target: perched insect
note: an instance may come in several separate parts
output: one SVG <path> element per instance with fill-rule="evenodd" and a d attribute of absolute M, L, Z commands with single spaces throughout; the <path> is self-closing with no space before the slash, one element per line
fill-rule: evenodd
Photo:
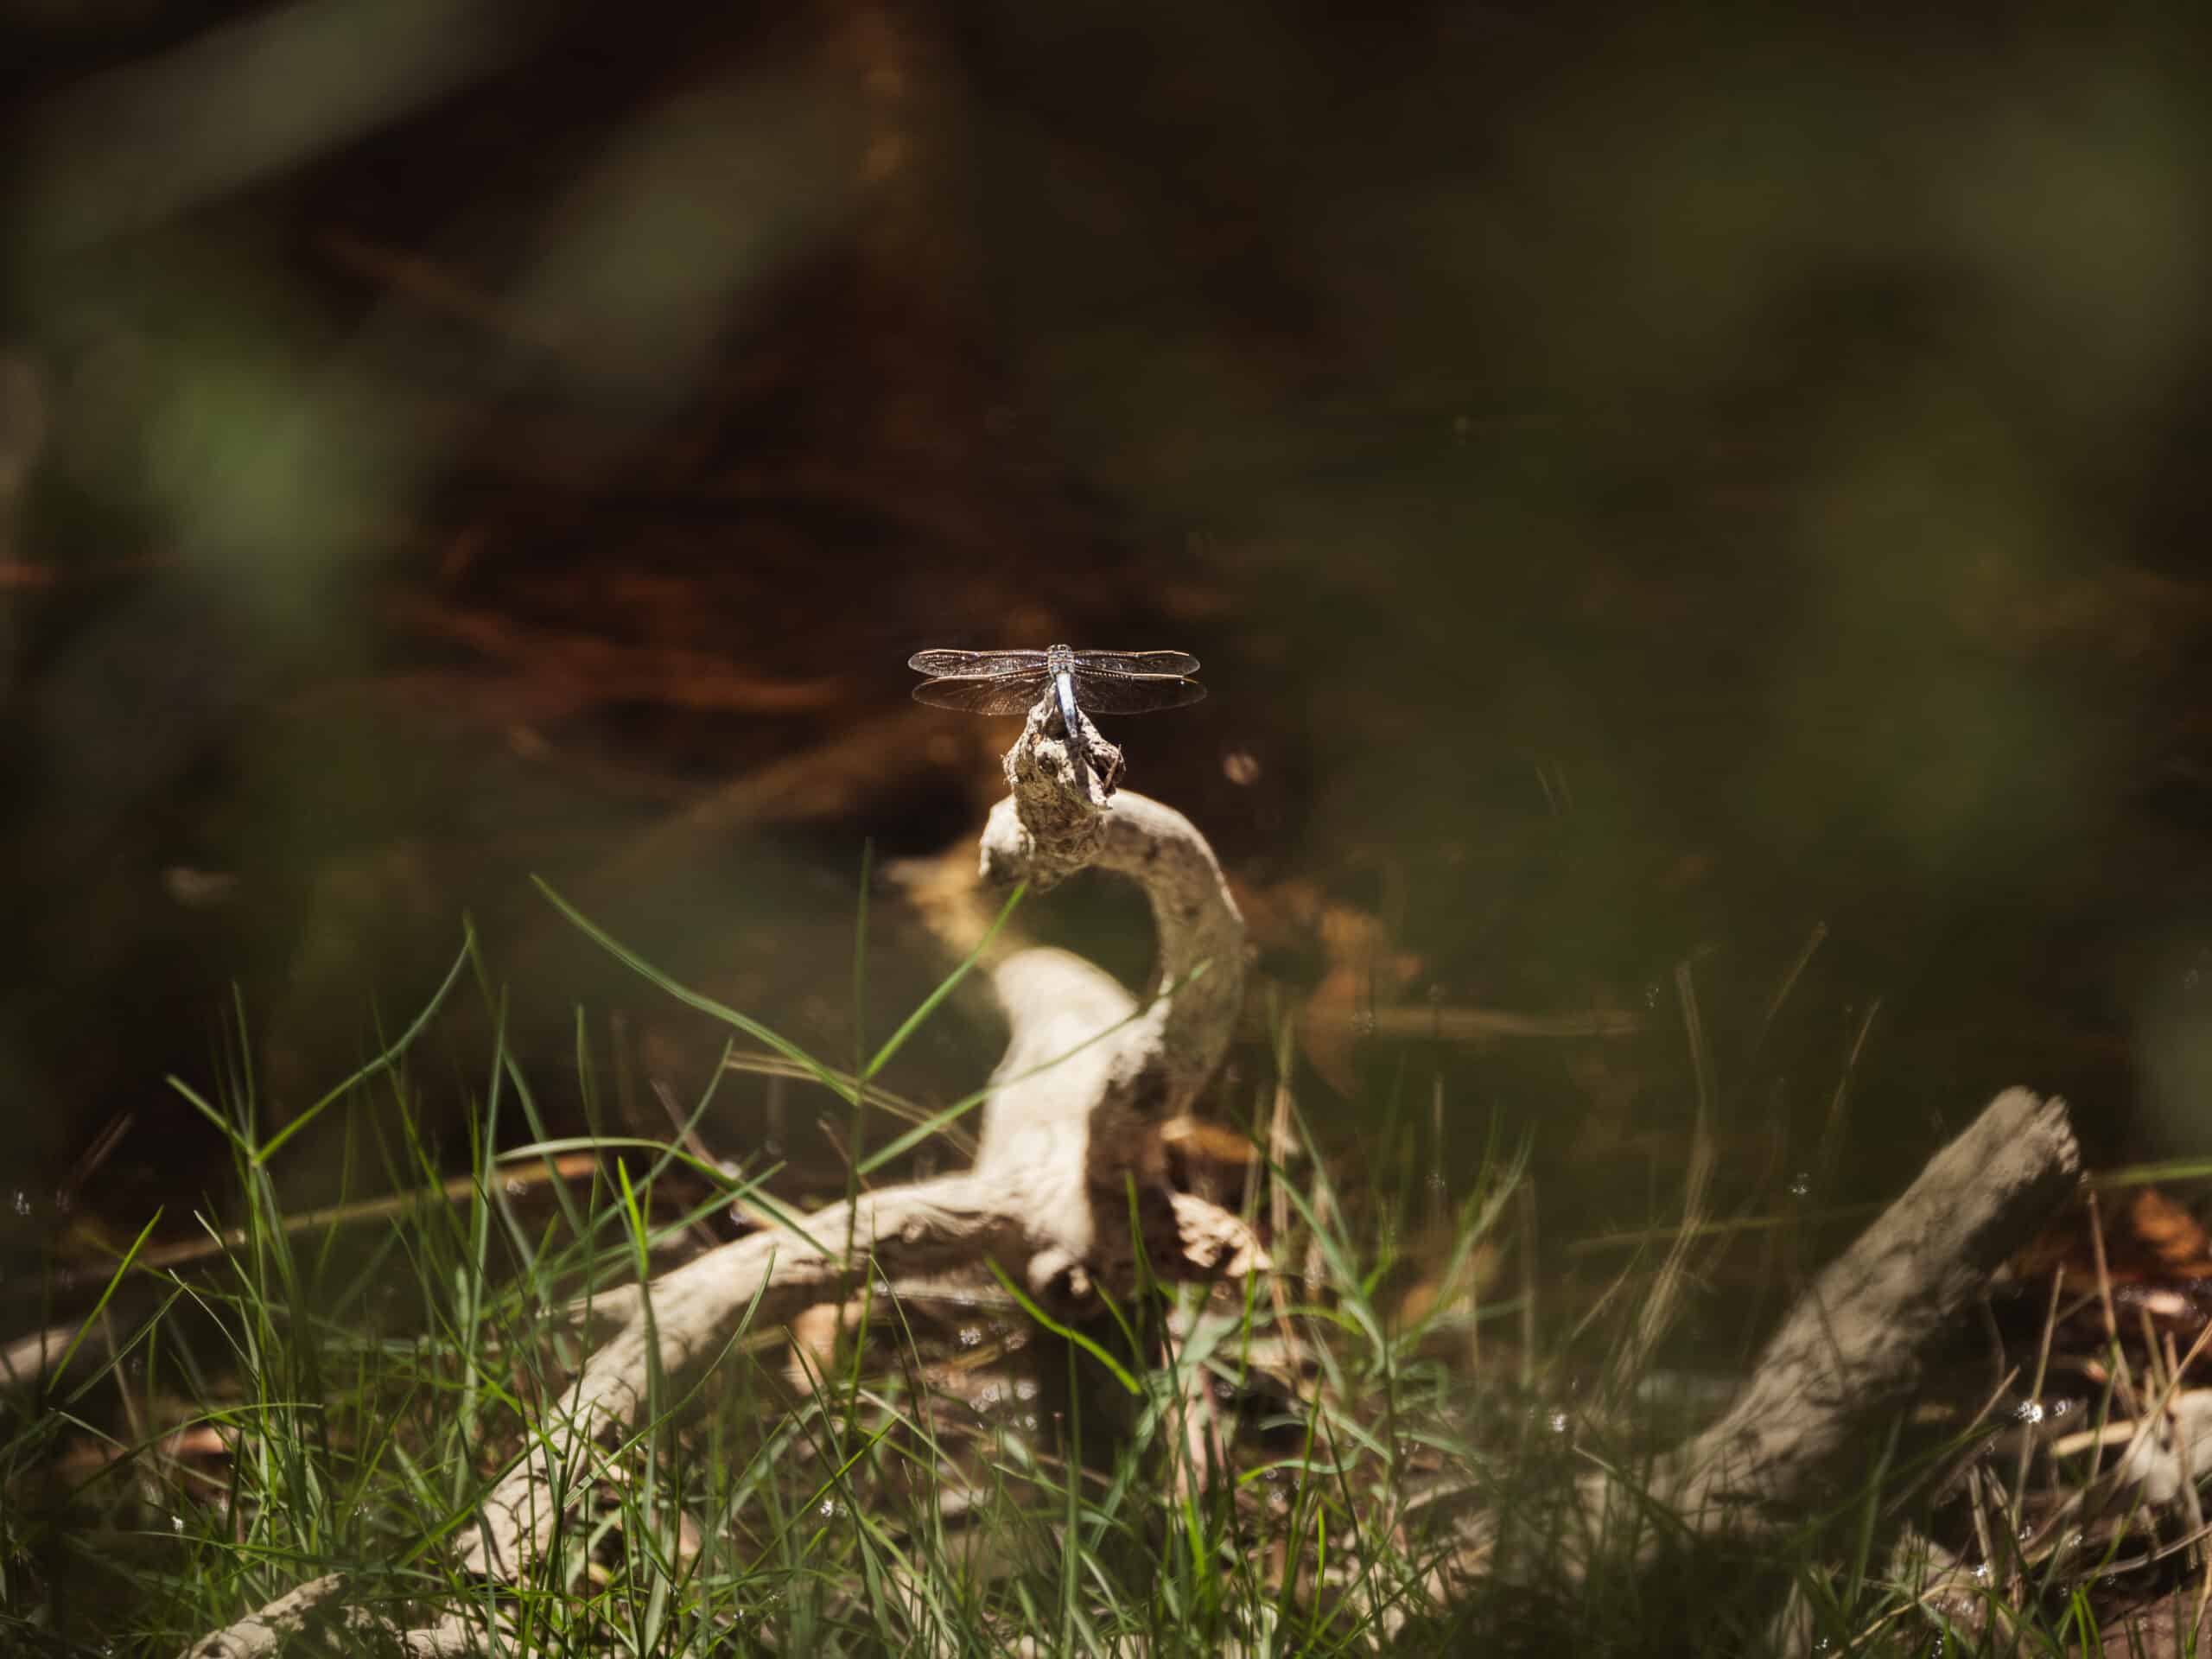
<path fill-rule="evenodd" d="M 1002 715 L 1020 714 L 1047 695 L 1054 696 L 1070 741 L 1083 748 L 1078 708 L 1105 714 L 1139 714 L 1190 705 L 1205 696 L 1205 687 L 1185 677 L 1199 671 L 1199 661 L 1185 652 L 1166 651 L 1127 652 L 1075 651 L 1062 644 L 1046 650 L 926 650 L 910 658 L 909 667 L 931 677 L 914 689 L 914 698 L 925 704 L 973 713 Z"/>

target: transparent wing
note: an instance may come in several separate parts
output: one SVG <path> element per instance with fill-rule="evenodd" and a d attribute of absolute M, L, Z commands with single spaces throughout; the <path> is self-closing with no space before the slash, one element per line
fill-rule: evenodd
<path fill-rule="evenodd" d="M 1074 678 L 1077 704 L 1095 714 L 1128 715 L 1163 710 L 1193 704 L 1206 696 L 1206 687 L 1196 682 L 1170 675 L 1148 675 L 1078 670 Z"/>
<path fill-rule="evenodd" d="M 913 700 L 931 706 L 982 715 L 1002 715 L 1022 714 L 1045 693 L 1047 683 L 1040 669 L 1024 674 L 1009 673 L 997 677 L 944 677 L 927 680 L 913 688 Z"/>
<path fill-rule="evenodd" d="M 938 677 L 993 677 L 1040 671 L 1047 653 L 1036 650 L 979 651 L 933 649 L 918 652 L 909 658 L 908 666 L 918 672 Z"/>
<path fill-rule="evenodd" d="M 1082 651 L 1074 653 L 1077 666 L 1122 674 L 1184 676 L 1197 674 L 1201 667 L 1198 658 L 1185 652 L 1171 651 L 1128 652 Z"/>

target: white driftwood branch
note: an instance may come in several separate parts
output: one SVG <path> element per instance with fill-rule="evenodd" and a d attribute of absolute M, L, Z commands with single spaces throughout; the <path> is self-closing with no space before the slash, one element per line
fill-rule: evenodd
<path fill-rule="evenodd" d="M 1967 1130 L 1934 1157 L 1907 1191 L 1807 1288 L 1768 1343 L 1747 1384 L 1717 1422 L 1656 1464 L 1639 1495 L 1624 1495 L 1601 1473 L 1583 1482 L 1585 1507 L 1601 1514 L 1610 1503 L 1656 1501 L 1695 1532 L 1756 1533 L 1790 1519 L 1815 1483 L 1831 1471 L 1854 1429 L 1905 1397 L 1919 1382 L 1923 1350 L 1964 1313 L 1999 1267 L 2050 1220 L 2080 1179 L 2079 1154 L 2063 1101 L 2014 1088 L 1998 1096 Z"/>
<path fill-rule="evenodd" d="M 1580 1577 L 1600 1565 L 1616 1570 L 1650 1560 L 1662 1534 L 1648 1522 L 1656 1509 L 1694 1535 L 1754 1538 L 1794 1522 L 1821 1480 L 1834 1474 L 1854 1433 L 1906 1396 L 1919 1381 L 1923 1351 L 1961 1315 L 2003 1262 L 2051 1219 L 2079 1180 L 2079 1151 L 2063 1102 L 2014 1088 L 1996 1096 L 1963 1134 L 1934 1157 L 1908 1190 L 1804 1291 L 1767 1344 L 1745 1386 L 1716 1422 L 1642 1471 L 1593 1472 L 1578 1482 L 1577 1498 L 1590 1557 L 1541 1563 L 1544 1572 Z M 1476 1515 L 1464 1525 L 1461 1545 L 1431 1581 L 1432 1592 L 1446 1599 L 1469 1579 L 1492 1571 L 1499 1529 L 1495 1516 Z"/>
<path fill-rule="evenodd" d="M 1139 1255 L 1163 1277 L 1201 1279 L 1263 1271 L 1268 1263 L 1258 1239 L 1236 1216 L 1165 1185 L 1160 1126 L 1189 1109 L 1225 1053 L 1242 1000 L 1243 926 L 1211 851 L 1188 819 L 1156 802 L 1112 790 L 1121 757 L 1090 733 L 1103 778 L 1035 712 L 1006 763 L 1014 797 L 993 812 L 983 842 L 984 874 L 1001 885 L 1026 878 L 1040 891 L 1088 864 L 1128 874 L 1147 893 L 1159 931 L 1160 965 L 1152 997 L 1141 1003 L 1103 971 L 1063 950 L 1020 950 L 989 970 L 1011 1036 L 983 1111 L 978 1155 L 970 1173 L 893 1188 L 714 1249 L 635 1292 L 603 1299 L 597 1310 L 620 1320 L 613 1335 L 591 1354 L 520 1462 L 496 1484 L 460 1552 L 464 1569 L 502 1578 L 519 1577 L 552 1543 L 562 1503 L 588 1490 L 595 1448 L 645 1408 L 652 1367 L 677 1378 L 717 1351 L 747 1314 L 769 1326 L 853 1291 L 869 1273 L 899 1281 L 992 1264 L 1022 1281 L 1041 1304 L 1065 1314 L 1086 1313 L 1099 1285 L 1125 1293 L 1136 1281 Z M 249 1659 L 274 1650 L 302 1604 L 335 1592 L 321 1580 L 188 1649 L 189 1659 Z M 461 1651 L 471 1637 L 460 1616 L 401 1637 L 411 1653 Z"/>
<path fill-rule="evenodd" d="M 268 1659 L 312 1629 L 325 1636 L 324 1651 L 383 1651 L 391 1642 L 411 1659 L 437 1659 L 468 1652 L 475 1644 L 474 1632 L 454 1620 L 421 1630 L 397 1631 L 365 1608 L 342 1604 L 348 1582 L 345 1574 L 333 1573 L 308 1581 L 233 1625 L 200 1638 L 186 1650 L 185 1659 Z"/>

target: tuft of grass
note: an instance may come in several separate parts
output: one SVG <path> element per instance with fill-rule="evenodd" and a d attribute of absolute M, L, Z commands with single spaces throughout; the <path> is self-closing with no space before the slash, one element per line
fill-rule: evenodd
<path fill-rule="evenodd" d="M 1653 1513 L 1660 1570 L 1609 1568 L 1637 1541 L 1588 1537 L 1565 1494 L 1593 1461 L 1630 1472 L 1652 1447 L 1616 1388 L 1585 1387 L 1538 1324 L 1526 1148 L 1491 1142 L 1440 1207 L 1418 1121 L 1385 1102 L 1368 1166 L 1401 1173 L 1365 1191 L 1338 1186 L 1295 1099 L 1287 1024 L 1271 1033 L 1277 1072 L 1259 1081 L 1248 1213 L 1274 1211 L 1274 1282 L 1147 1293 L 1080 1330 L 1053 1325 L 1012 1285 L 869 1287 L 834 1361 L 801 1389 L 786 1376 L 783 1332 L 745 1326 L 700 1378 L 651 1376 L 639 1421 L 610 1450 L 569 1433 L 558 1403 L 589 1338 L 563 1309 L 652 1272 L 736 1198 L 767 1204 L 768 1169 L 738 1182 L 681 1148 L 709 1100 L 663 1142 L 549 1135 L 473 938 L 430 1008 L 314 1109 L 374 1098 L 382 1109 L 345 1113 L 347 1204 L 288 1215 L 278 1182 L 290 1126 L 262 1124 L 244 1033 L 215 1098 L 176 1084 L 232 1153 L 230 1213 L 200 1217 L 203 1255 L 149 1267 L 141 1238 L 119 1259 L 33 1391 L 9 1397 L 0 1448 L 0 1651 L 164 1655 L 324 1573 L 347 1575 L 346 1602 L 408 1626 L 461 1609 L 493 1651 L 550 1655 L 1224 1654 L 1759 1652 L 1791 1630 L 1804 1651 L 1883 1655 L 2071 1651 L 2095 1637 L 2095 1610 L 2055 1575 L 1986 1580 L 1974 1618 L 1933 1594 L 1903 1507 L 1990 1436 L 1982 1421 L 1921 1444 L 1897 1427 L 1831 1508 L 1755 1557 L 1692 1548 Z M 470 1582 L 449 1565 L 491 1482 L 530 1448 L 547 1449 L 581 1497 L 561 1548 L 511 1587 Z M 855 968 L 855 1065 L 839 1071 L 747 1016 L 680 988 L 569 913 L 679 1001 L 744 1033 L 854 1108 L 856 1181 L 982 1100 L 941 1110 L 863 1159 L 857 1119 L 875 1100 L 874 1080 L 973 958 L 869 1055 L 857 1038 L 867 986 Z M 430 1144 L 406 1052 L 460 981 L 475 978 L 494 1031 L 459 1159 Z M 1497 1547 L 1484 1572 L 1459 1573 L 1465 1519 L 1491 1517 Z M 1610 1299 L 1624 1341 L 1639 1328 L 1634 1296 Z M 1713 1226 L 1688 1203 L 1676 1249 Z"/>

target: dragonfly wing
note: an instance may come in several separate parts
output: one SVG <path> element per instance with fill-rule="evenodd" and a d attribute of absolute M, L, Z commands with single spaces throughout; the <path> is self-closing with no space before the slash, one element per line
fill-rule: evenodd
<path fill-rule="evenodd" d="M 943 677 L 926 680 L 913 689 L 915 701 L 935 707 L 995 716 L 1022 714 L 1044 694 L 1047 684 L 1041 672 L 1033 671 L 1027 674 L 1008 674 L 993 677 Z"/>
<path fill-rule="evenodd" d="M 1197 658 L 1185 652 L 1169 651 L 1125 652 L 1083 651 L 1074 653 L 1078 668 L 1091 668 L 1113 673 L 1183 677 L 1198 673 L 1201 665 Z"/>
<path fill-rule="evenodd" d="M 1206 688 L 1198 683 L 1171 675 L 1147 675 L 1078 669 L 1075 679 L 1077 704 L 1097 714 L 1130 715 L 1186 706 L 1205 698 Z"/>
<path fill-rule="evenodd" d="M 909 669 L 934 677 L 998 677 L 1012 675 L 1039 672 L 1047 653 L 1034 650 L 976 651 L 932 649 L 916 652 L 908 661 Z"/>

